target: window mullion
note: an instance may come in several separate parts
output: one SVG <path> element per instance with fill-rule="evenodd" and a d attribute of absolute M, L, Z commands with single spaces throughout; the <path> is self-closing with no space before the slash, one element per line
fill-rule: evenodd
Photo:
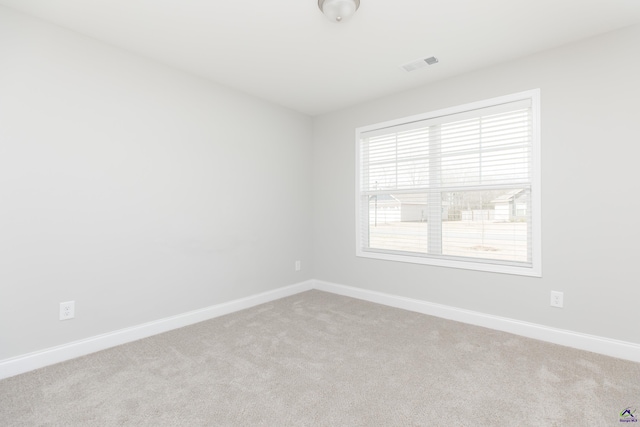
<path fill-rule="evenodd" d="M 427 229 L 428 241 L 427 253 L 437 255 L 442 254 L 442 197 L 440 189 L 441 185 L 441 129 L 440 125 L 436 125 L 429 128 L 429 190 L 427 196 L 427 219 L 428 225 Z"/>
<path fill-rule="evenodd" d="M 399 188 L 398 175 L 398 135 L 396 132 L 395 137 L 395 188 Z"/>

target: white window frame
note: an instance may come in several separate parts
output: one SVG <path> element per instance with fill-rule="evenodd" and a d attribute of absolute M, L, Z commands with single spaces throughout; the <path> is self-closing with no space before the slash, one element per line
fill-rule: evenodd
<path fill-rule="evenodd" d="M 453 107 L 356 128 L 356 183 L 356 255 L 360 257 L 465 269 L 527 276 L 542 277 L 541 258 L 541 171 L 540 158 L 541 154 L 540 141 L 540 89 L 535 89 L 527 91 L 498 97 Z M 471 260 L 457 260 L 400 253 L 389 253 L 364 250 L 363 246 L 361 229 L 364 216 L 361 200 L 361 160 L 360 146 L 361 134 L 381 129 L 434 118 L 492 106 L 521 100 L 530 100 L 532 115 L 532 153 L 531 210 L 531 266 L 522 266 L 498 264 L 485 259 Z"/>

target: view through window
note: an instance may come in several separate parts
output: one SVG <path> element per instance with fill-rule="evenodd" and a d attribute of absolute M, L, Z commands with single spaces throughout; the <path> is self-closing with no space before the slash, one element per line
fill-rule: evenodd
<path fill-rule="evenodd" d="M 358 255 L 405 261 L 539 276 L 539 212 L 539 176 L 537 155 L 539 151 L 537 113 L 538 91 L 523 93 L 358 129 Z"/>

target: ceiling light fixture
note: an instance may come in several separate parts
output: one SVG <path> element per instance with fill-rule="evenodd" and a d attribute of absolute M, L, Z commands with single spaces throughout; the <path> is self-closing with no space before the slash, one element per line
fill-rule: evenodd
<path fill-rule="evenodd" d="M 318 5 L 320 9 L 331 21 L 340 22 L 347 19 L 353 15 L 360 6 L 360 0 L 318 0 Z"/>

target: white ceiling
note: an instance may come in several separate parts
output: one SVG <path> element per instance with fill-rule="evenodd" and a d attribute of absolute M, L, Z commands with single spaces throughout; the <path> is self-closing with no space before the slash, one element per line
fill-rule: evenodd
<path fill-rule="evenodd" d="M 339 24 L 328 21 L 321 13 L 314 0 L 1 0 L 0 4 L 22 11 L 114 45 L 307 114 L 316 115 L 536 52 L 640 22 L 640 0 L 361 0 L 361 7 L 351 19 Z M 441 61 L 435 65 L 408 74 L 398 67 L 404 63 L 434 55 Z"/>

